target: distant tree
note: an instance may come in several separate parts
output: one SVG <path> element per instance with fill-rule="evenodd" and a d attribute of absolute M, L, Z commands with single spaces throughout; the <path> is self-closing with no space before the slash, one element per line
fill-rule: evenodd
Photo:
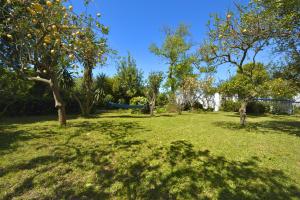
<path fill-rule="evenodd" d="M 220 89 L 221 93 L 230 96 L 237 95 L 242 105 L 240 109 L 240 124 L 245 126 L 246 120 L 246 107 L 248 103 L 256 97 L 267 97 L 268 95 L 269 88 L 268 82 L 269 84 L 270 79 L 269 75 L 263 64 L 259 63 L 253 64 L 255 63 L 244 64 L 243 71 L 238 69 L 237 74 L 229 79 L 229 80 L 221 84 Z"/>
<path fill-rule="evenodd" d="M 266 14 L 262 14 L 259 12 L 259 8 L 249 6 L 247 7 L 237 6 L 237 11 L 236 16 L 229 11 L 225 19 L 215 16 L 213 21 L 209 26 L 209 39 L 200 49 L 201 60 L 211 63 L 214 65 L 222 65 L 226 63 L 237 68 L 238 70 L 238 81 L 242 83 L 245 82 L 247 86 L 247 80 L 251 78 L 252 74 L 249 71 L 249 66 L 255 66 L 254 68 L 261 65 L 256 65 L 256 57 L 269 43 L 270 38 L 273 33 L 268 29 L 270 23 L 269 18 L 265 17 Z M 246 94 L 245 98 L 241 98 L 242 103 L 240 109 L 241 123 L 244 125 L 246 113 L 246 106 L 249 100 Z M 249 65 L 244 65 L 249 62 L 253 63 Z M 252 93 L 249 90 L 247 94 Z M 248 69 L 244 69 L 245 66 Z"/>
<path fill-rule="evenodd" d="M 161 72 L 151 72 L 148 77 L 146 91 L 146 96 L 147 96 L 150 107 L 150 115 L 153 116 L 154 116 L 154 110 L 156 103 L 157 98 L 159 94 L 159 90 L 162 82 L 163 80 L 163 73 Z"/>
<path fill-rule="evenodd" d="M 178 84 L 176 78 L 176 73 L 178 78 L 180 74 L 180 71 L 184 69 L 188 71 L 188 68 L 191 68 L 190 64 L 193 60 L 192 56 L 188 55 L 188 51 L 191 49 L 192 45 L 190 41 L 188 41 L 189 33 L 188 27 L 184 24 L 180 24 L 176 30 L 173 30 L 169 28 L 165 28 L 165 37 L 164 42 L 161 47 L 159 47 L 153 43 L 150 47 L 150 51 L 154 53 L 154 54 L 163 58 L 166 60 L 169 67 L 166 85 L 170 88 L 171 92 L 171 101 L 175 101 L 175 93 L 178 87 Z"/>
<path fill-rule="evenodd" d="M 137 68 L 136 61 L 133 59 L 129 53 L 128 56 L 121 59 L 121 60 L 118 64 L 117 72 L 115 76 L 114 77 L 113 88 L 113 92 L 118 95 L 119 99 L 124 99 L 126 104 L 128 104 L 131 98 L 137 96 L 141 96 L 143 92 L 143 76 L 142 71 L 141 71 Z"/>
<path fill-rule="evenodd" d="M 93 74 L 93 69 L 98 65 L 103 65 L 106 60 L 106 55 L 109 51 L 106 41 L 105 35 L 109 34 L 108 33 L 108 28 L 98 23 L 98 21 L 89 16 L 90 17 L 82 15 L 80 20 L 82 29 L 85 31 L 77 35 L 78 39 L 82 42 L 77 47 L 76 57 L 83 66 L 83 75 L 81 88 L 73 95 L 80 106 L 82 116 L 89 116 L 93 107 L 101 96 L 101 90 L 98 89 L 94 83 Z M 101 31 L 96 32 L 92 27 L 97 26 Z"/>
<path fill-rule="evenodd" d="M 95 87 L 101 92 L 102 96 L 103 97 L 99 99 L 98 103 L 102 105 L 104 105 L 104 104 L 114 100 L 114 96 L 115 96 L 113 92 L 113 78 L 109 77 L 106 75 L 102 73 L 97 76 L 95 80 Z"/>
<path fill-rule="evenodd" d="M 189 76 L 191 77 L 186 77 L 183 81 L 183 83 L 181 87 L 180 86 L 181 95 L 180 93 L 182 100 L 182 106 L 178 106 L 182 111 L 182 107 L 184 105 L 188 104 L 191 108 L 193 111 L 194 105 L 198 100 L 198 94 L 197 94 L 199 86 L 199 82 L 195 76 Z"/>

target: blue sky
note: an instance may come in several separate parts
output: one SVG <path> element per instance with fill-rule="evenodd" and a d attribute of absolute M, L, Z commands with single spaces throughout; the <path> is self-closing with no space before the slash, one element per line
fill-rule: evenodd
<path fill-rule="evenodd" d="M 162 28 L 165 26 L 176 27 L 179 23 L 184 23 L 190 26 L 190 30 L 195 43 L 200 43 L 206 36 L 207 30 L 206 25 L 212 13 L 217 13 L 223 15 L 230 9 L 234 9 L 234 0 L 93 0 L 87 11 L 95 16 L 99 11 L 102 15 L 101 19 L 104 24 L 110 27 L 109 44 L 111 48 L 118 51 L 119 55 L 126 57 L 128 50 L 136 60 L 138 67 L 144 71 L 145 76 L 151 71 L 167 71 L 168 67 L 162 59 L 149 52 L 149 47 L 151 43 L 155 43 L 159 45 L 163 42 L 163 35 Z M 109 75 L 113 75 L 116 70 L 116 63 L 111 59 L 106 66 L 96 69 L 95 74 L 103 72 Z M 218 80 L 228 78 L 228 67 L 219 67 L 217 77 Z M 77 12 L 83 11 L 82 4 L 82 0 L 70 0 Z M 242 3 L 247 3 L 249 0 L 235 0 L 235 2 Z"/>

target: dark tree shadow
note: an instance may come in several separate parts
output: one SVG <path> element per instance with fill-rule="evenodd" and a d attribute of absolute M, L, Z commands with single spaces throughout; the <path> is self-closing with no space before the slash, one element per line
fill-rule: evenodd
<path fill-rule="evenodd" d="M 225 158 L 211 155 L 208 150 L 204 151 L 195 151 L 192 144 L 186 141 L 173 141 L 169 147 L 158 147 L 150 146 L 146 147 L 152 152 L 144 156 L 131 157 L 129 163 L 113 165 L 111 162 L 107 161 L 102 169 L 98 172 L 100 179 L 96 185 L 100 185 L 104 192 L 111 188 L 116 188 L 113 194 L 107 193 L 102 193 L 102 197 L 112 198 L 120 196 L 120 198 L 126 194 L 126 199 L 228 199 L 289 199 L 299 197 L 300 191 L 298 187 L 289 183 L 289 179 L 282 171 L 259 167 L 260 160 L 254 157 L 246 161 L 230 161 Z M 94 197 L 95 193 L 83 193 L 90 198 Z M 209 196 L 208 192 L 214 192 L 216 196 Z M 104 163 L 95 163 L 101 165 Z"/>
<path fill-rule="evenodd" d="M 220 121 L 213 123 L 216 125 L 215 126 L 229 129 L 234 130 L 245 130 L 250 132 L 253 131 L 264 133 L 274 132 L 278 133 L 282 133 L 294 135 L 300 137 L 300 122 L 298 121 L 294 121 L 270 120 L 272 121 L 254 122 L 249 122 L 246 126 L 242 126 L 237 122 Z"/>
<path fill-rule="evenodd" d="M 19 186 L 5 195 L 3 199 L 11 199 L 42 186 L 33 184 L 36 176 L 40 178 L 46 187 L 54 188 L 53 194 L 42 199 L 150 199 L 160 200 L 171 199 L 244 199 L 255 200 L 264 199 L 285 200 L 300 197 L 300 189 L 289 177 L 279 170 L 262 167 L 259 158 L 255 157 L 245 161 L 236 161 L 213 155 L 207 150 L 202 151 L 196 150 L 190 142 L 183 140 L 178 140 L 166 145 L 158 145 L 150 144 L 143 140 L 136 139 L 136 134 L 149 130 L 138 123 L 106 121 L 97 122 L 83 121 L 85 122 L 69 124 L 77 130 L 69 134 L 65 139 L 51 145 L 51 149 L 48 155 L 39 156 L 15 165 L 2 167 L 0 173 L 1 177 L 11 173 L 29 170 L 33 174 L 29 178 L 21 180 Z M 108 143 L 96 143 L 90 142 L 81 144 L 77 137 L 81 137 L 90 131 L 108 138 Z M 83 179 L 86 172 L 93 171 L 96 175 L 89 185 L 82 185 L 71 182 L 82 177 L 72 178 L 74 170 L 80 170 Z M 68 179 L 65 177 L 72 177 L 56 188 L 58 178 Z M 57 166 L 65 166 L 64 169 Z"/>
<path fill-rule="evenodd" d="M 117 115 L 107 116 L 103 116 L 103 118 L 130 118 L 128 119 L 133 118 L 139 119 L 140 118 L 149 118 L 164 117 L 174 117 L 177 115 L 171 114 L 156 114 L 156 115 L 151 117 L 151 116 L 146 114 L 142 115 L 131 115 L 127 114 L 129 115 Z"/>

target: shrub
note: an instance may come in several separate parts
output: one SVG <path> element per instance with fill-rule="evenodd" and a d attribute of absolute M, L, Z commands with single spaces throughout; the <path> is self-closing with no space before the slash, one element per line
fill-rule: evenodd
<path fill-rule="evenodd" d="M 268 112 L 269 110 L 267 105 L 262 102 L 250 102 L 250 104 L 249 102 L 247 106 L 246 110 L 247 108 L 247 113 L 258 114 L 263 114 Z"/>
<path fill-rule="evenodd" d="M 113 96 L 110 94 L 109 94 L 105 96 L 103 101 L 104 101 L 105 104 L 113 101 Z"/>
<path fill-rule="evenodd" d="M 195 102 L 193 106 L 193 109 L 196 110 L 203 110 L 203 105 L 199 102 Z"/>
<path fill-rule="evenodd" d="M 126 100 L 122 98 L 121 97 L 118 101 L 119 104 L 125 104 L 126 102 Z"/>
<path fill-rule="evenodd" d="M 137 97 L 133 97 L 130 101 L 130 105 L 146 105 L 148 101 L 146 97 L 139 96 Z"/>
<path fill-rule="evenodd" d="M 166 107 L 158 107 L 157 106 L 156 111 L 158 114 L 166 113 L 167 111 Z"/>
<path fill-rule="evenodd" d="M 221 109 L 222 111 L 229 112 L 238 112 L 240 107 L 240 102 L 235 102 L 231 100 L 224 100 L 223 102 L 222 100 Z"/>
<path fill-rule="evenodd" d="M 176 113 L 178 110 L 177 105 L 173 103 L 168 103 L 170 104 L 167 104 L 166 108 L 167 112 L 172 113 Z"/>
<path fill-rule="evenodd" d="M 166 93 L 162 93 L 158 95 L 156 105 L 163 107 L 161 106 L 166 106 L 167 105 L 169 101 L 168 97 Z"/>
<path fill-rule="evenodd" d="M 294 110 L 294 114 L 300 115 L 300 107 L 295 107 Z"/>

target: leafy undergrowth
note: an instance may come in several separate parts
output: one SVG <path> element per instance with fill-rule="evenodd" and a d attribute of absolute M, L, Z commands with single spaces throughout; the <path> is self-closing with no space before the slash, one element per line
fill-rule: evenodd
<path fill-rule="evenodd" d="M 238 117 L 229 113 L 213 113 L 173 115 L 163 115 L 152 118 L 142 115 L 109 113 L 89 119 L 75 118 L 70 120 L 66 128 L 57 128 L 57 123 L 49 118 L 30 118 L 15 120 L 8 120 L 0 124 L 0 199 L 156 199 L 289 199 L 300 199 L 300 120 L 295 117 L 279 116 L 250 117 L 248 126 L 244 127 L 238 125 Z"/>

